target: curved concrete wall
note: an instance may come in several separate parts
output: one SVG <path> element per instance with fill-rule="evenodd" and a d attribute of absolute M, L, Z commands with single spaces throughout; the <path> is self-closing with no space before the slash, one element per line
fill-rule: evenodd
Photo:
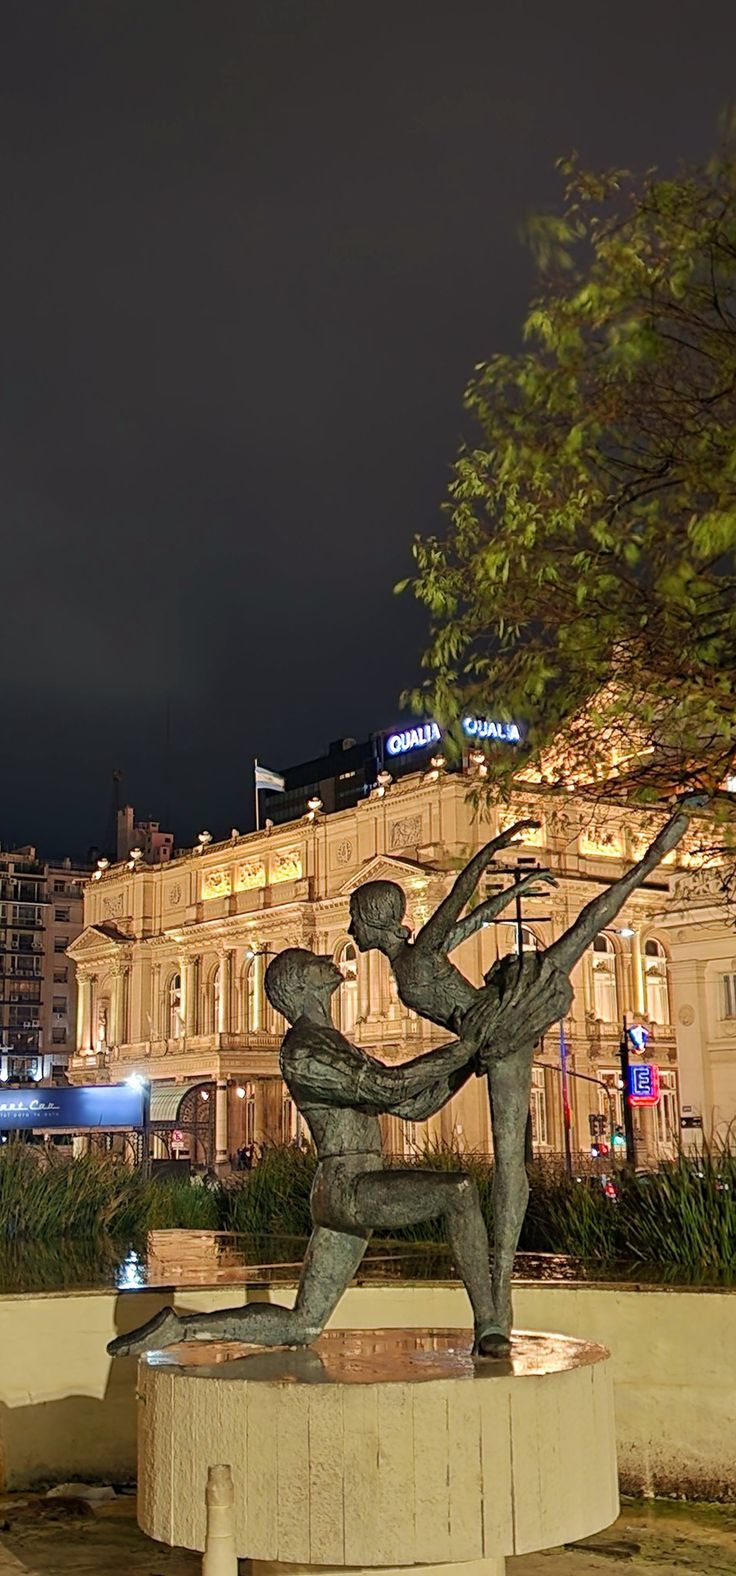
<path fill-rule="evenodd" d="M 709 1499 L 736 1498 L 736 1293 L 610 1286 L 524 1283 L 516 1287 L 516 1322 L 520 1328 L 547 1330 L 600 1342 L 613 1352 L 619 1462 L 623 1491 Z M 109 1361 L 104 1349 L 109 1338 L 151 1317 L 168 1300 L 159 1292 L 0 1296 L 0 1349 L 4 1354 L 0 1382 L 0 1487 L 21 1488 L 76 1476 L 123 1483 L 134 1478 L 136 1453 L 136 1363 L 132 1360 Z M 333 1327 L 469 1326 L 469 1307 L 462 1287 L 449 1283 L 401 1283 L 350 1288 L 332 1321 Z M 177 1292 L 175 1305 L 185 1311 L 241 1304 L 244 1293 L 237 1286 Z M 248 1297 L 276 1300 L 276 1290 L 251 1288 Z M 278 1300 L 293 1301 L 294 1291 L 279 1287 Z"/>

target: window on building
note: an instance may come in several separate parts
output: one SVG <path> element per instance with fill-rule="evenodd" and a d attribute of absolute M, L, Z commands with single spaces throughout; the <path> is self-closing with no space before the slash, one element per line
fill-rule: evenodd
<path fill-rule="evenodd" d="M 59 954 L 64 954 L 69 946 L 69 937 L 56 937 L 54 940 L 54 953 Z"/>
<path fill-rule="evenodd" d="M 54 984 L 68 983 L 68 970 L 65 966 L 61 968 L 55 968 L 53 974 L 53 980 Z"/>
<path fill-rule="evenodd" d="M 257 1032 L 263 1028 L 263 985 L 264 959 L 262 954 L 256 953 L 245 959 L 243 974 L 243 997 L 245 1004 L 245 1028 L 247 1032 Z"/>
<path fill-rule="evenodd" d="M 670 1024 L 670 1010 L 666 953 L 661 943 L 653 937 L 645 942 L 644 955 L 647 1017 L 655 1024 Z"/>
<path fill-rule="evenodd" d="M 721 976 L 721 1016 L 725 1019 L 736 1018 L 736 973 L 730 972 Z"/>
<path fill-rule="evenodd" d="M 296 1105 L 286 1093 L 283 1098 L 282 1113 L 282 1142 L 287 1145 L 295 1141 L 297 1134 L 297 1114 Z"/>
<path fill-rule="evenodd" d="M 518 955 L 518 943 L 519 937 L 517 924 L 505 921 L 506 951 Z M 538 939 L 534 933 L 528 926 L 522 925 L 521 930 L 522 949 L 523 953 L 536 952 L 539 946 Z"/>
<path fill-rule="evenodd" d="M 63 894 L 66 890 L 66 883 L 62 880 L 55 880 L 53 886 L 54 894 Z"/>
<path fill-rule="evenodd" d="M 181 990 L 181 975 L 177 973 L 171 978 L 168 994 L 168 1039 L 179 1039 L 183 1033 L 183 1028 L 181 1008 L 182 999 Z"/>
<path fill-rule="evenodd" d="M 66 1013 L 68 1009 L 67 998 L 65 995 L 54 995 L 52 1001 L 52 1006 L 54 1013 Z"/>
<path fill-rule="evenodd" d="M 658 1105 L 654 1109 L 657 1139 L 662 1147 L 673 1149 L 678 1145 L 680 1132 L 679 1123 L 679 1106 L 677 1086 L 677 1076 L 674 1070 L 660 1068 L 659 1078 L 660 1098 Z"/>
<path fill-rule="evenodd" d="M 52 1028 L 52 1043 L 55 1045 L 64 1045 L 67 1040 L 67 1030 L 64 1028 Z"/>
<path fill-rule="evenodd" d="M 594 1016 L 606 1023 L 616 1023 L 619 1017 L 616 978 L 616 961 L 613 943 L 607 935 L 601 933 L 594 939 L 592 951 L 593 993 Z"/>
<path fill-rule="evenodd" d="M 597 1075 L 605 1088 L 598 1088 L 598 1109 L 606 1118 L 607 1131 L 610 1139 L 610 1125 L 612 1119 L 615 1126 L 623 1127 L 624 1121 L 624 1114 L 620 1070 L 602 1068 Z"/>
<path fill-rule="evenodd" d="M 68 923 L 70 919 L 70 909 L 67 907 L 63 908 L 55 908 L 54 913 L 55 923 Z"/>
<path fill-rule="evenodd" d="M 358 1015 L 358 954 L 355 944 L 351 941 L 345 941 L 338 950 L 336 960 L 343 976 L 343 983 L 337 995 L 337 1010 L 340 1029 L 345 1034 L 349 1034 L 354 1030 Z"/>
<path fill-rule="evenodd" d="M 532 1068 L 532 1080 L 530 1102 L 530 1108 L 533 1142 L 535 1147 L 549 1147 L 549 1136 L 545 1072 L 543 1068 L 536 1067 Z"/>
<path fill-rule="evenodd" d="M 212 977 L 210 991 L 210 1025 L 212 1034 L 219 1032 L 222 979 L 221 969 L 218 964 Z"/>

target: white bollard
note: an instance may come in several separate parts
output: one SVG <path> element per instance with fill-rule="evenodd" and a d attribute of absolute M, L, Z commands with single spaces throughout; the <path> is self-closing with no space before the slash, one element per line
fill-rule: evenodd
<path fill-rule="evenodd" d="M 230 1465 L 219 1465 L 209 1468 L 205 1497 L 206 1503 L 206 1538 L 202 1566 L 202 1576 L 238 1576 L 238 1561 L 235 1549 L 234 1522 L 234 1490 Z"/>

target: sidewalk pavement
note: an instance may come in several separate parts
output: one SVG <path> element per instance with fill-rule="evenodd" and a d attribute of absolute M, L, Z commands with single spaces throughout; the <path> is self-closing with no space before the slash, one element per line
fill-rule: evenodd
<path fill-rule="evenodd" d="M 122 1576 L 201 1576 L 201 1559 L 195 1555 L 151 1542 L 137 1529 L 133 1494 L 121 1494 L 112 1502 L 91 1506 L 78 1501 L 47 1500 L 40 1496 L 19 1494 L 0 1497 L 0 1576 Z M 736 1506 L 692 1505 L 681 1502 L 627 1502 L 613 1527 L 584 1543 L 507 1561 L 507 1576 L 661 1576 L 736 1576 Z"/>

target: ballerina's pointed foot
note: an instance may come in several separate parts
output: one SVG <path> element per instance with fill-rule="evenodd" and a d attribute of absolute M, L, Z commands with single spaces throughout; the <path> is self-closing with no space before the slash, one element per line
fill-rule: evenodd
<path fill-rule="evenodd" d="M 489 1326 L 476 1335 L 473 1348 L 473 1355 L 477 1357 L 496 1359 L 508 1356 L 511 1349 L 511 1336 L 498 1326 Z"/>
<path fill-rule="evenodd" d="M 126 1335 L 118 1336 L 108 1344 L 107 1351 L 110 1356 L 135 1356 L 161 1349 L 186 1339 L 186 1325 L 170 1308 L 166 1308 L 144 1325 Z"/>

